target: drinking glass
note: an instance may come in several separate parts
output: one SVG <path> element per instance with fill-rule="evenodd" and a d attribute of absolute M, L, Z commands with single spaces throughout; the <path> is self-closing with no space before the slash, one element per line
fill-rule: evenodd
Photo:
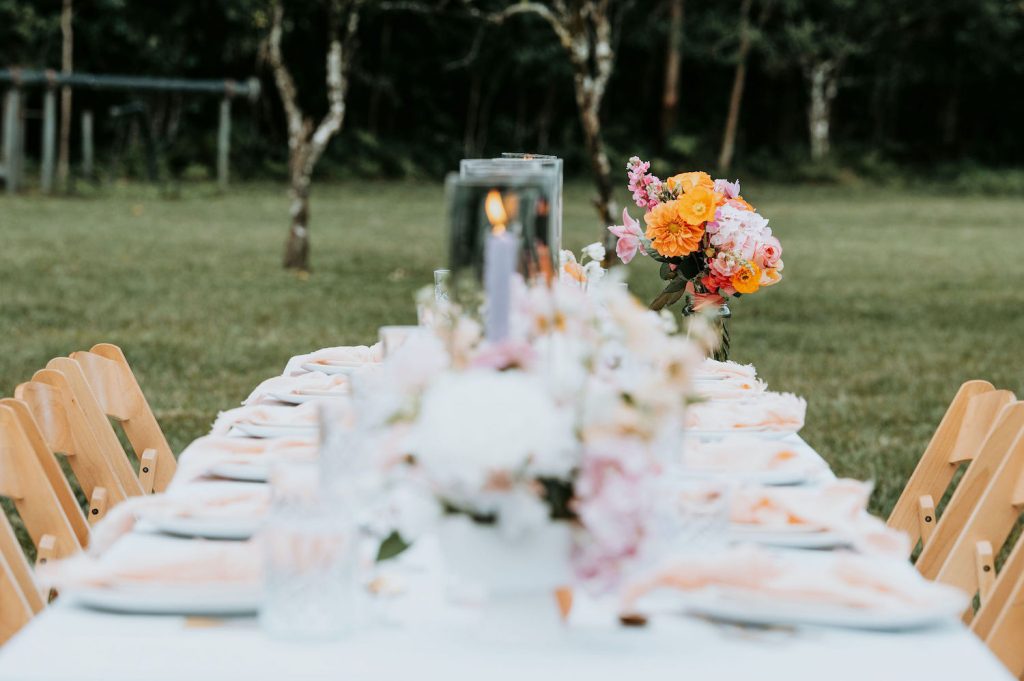
<path fill-rule="evenodd" d="M 441 303 L 449 301 L 449 283 L 451 274 L 451 270 L 447 269 L 438 269 L 434 271 L 434 292 L 435 302 Z"/>
<path fill-rule="evenodd" d="M 357 537 L 350 509 L 344 505 L 326 503 L 320 485 L 317 462 L 280 464 L 271 471 L 272 503 L 262 536 L 264 555 L 265 589 L 260 615 L 260 626 L 270 635 L 282 638 L 310 640 L 328 640 L 342 637 L 353 628 L 356 617 L 356 585 Z"/>

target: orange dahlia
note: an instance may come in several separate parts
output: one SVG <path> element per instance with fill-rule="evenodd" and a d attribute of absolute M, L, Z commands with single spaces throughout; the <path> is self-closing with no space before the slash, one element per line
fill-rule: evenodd
<path fill-rule="evenodd" d="M 704 227 L 701 220 L 694 223 L 689 222 L 681 209 L 681 200 L 673 200 L 656 206 L 644 216 L 647 227 L 646 236 L 651 239 L 653 248 L 661 255 L 670 257 L 687 255 L 697 250 L 704 233 Z M 686 212 L 693 213 L 692 208 Z"/>
<path fill-rule="evenodd" d="M 671 177 L 665 182 L 671 191 L 675 192 L 677 188 L 687 193 L 696 187 L 703 187 L 707 189 L 714 189 L 714 182 L 708 173 L 701 171 L 694 171 L 692 172 L 682 173 Z"/>
<path fill-rule="evenodd" d="M 755 262 L 748 262 L 734 274 L 733 273 L 731 280 L 733 286 L 738 293 L 747 294 L 754 293 L 759 289 L 762 270 Z"/>

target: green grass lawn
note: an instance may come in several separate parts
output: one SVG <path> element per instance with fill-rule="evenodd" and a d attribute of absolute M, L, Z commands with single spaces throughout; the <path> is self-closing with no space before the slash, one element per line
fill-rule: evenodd
<path fill-rule="evenodd" d="M 373 342 L 379 325 L 414 323 L 413 291 L 431 281 L 431 270 L 444 265 L 446 235 L 442 187 L 435 185 L 370 183 L 315 187 L 312 208 L 314 274 L 307 280 L 279 270 L 288 203 L 281 186 L 239 186 L 223 197 L 199 187 L 174 200 L 161 199 L 148 187 L 121 187 L 99 196 L 73 199 L 0 198 L 0 395 L 8 395 L 50 358 L 106 340 L 123 346 L 176 452 L 207 430 L 218 410 L 235 406 L 262 379 L 280 372 L 288 356 L 324 346 Z M 735 304 L 732 331 L 734 359 L 755 363 L 771 388 L 806 395 L 810 406 L 804 436 L 828 459 L 838 474 L 877 481 L 874 510 L 887 513 L 959 383 L 980 376 L 1022 394 L 1024 343 L 1024 199 L 902 194 L 894 190 L 823 188 L 748 187 L 745 194 L 770 220 L 784 247 L 785 280 L 779 285 Z M 568 245 L 576 248 L 598 237 L 587 186 L 567 187 L 566 230 Z M 631 264 L 632 288 L 648 299 L 659 285 L 650 261 Z"/>

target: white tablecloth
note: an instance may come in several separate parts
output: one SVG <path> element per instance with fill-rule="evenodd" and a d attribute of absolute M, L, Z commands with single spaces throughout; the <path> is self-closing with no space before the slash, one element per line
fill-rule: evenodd
<path fill-rule="evenodd" d="M 471 616 L 423 618 L 401 627 L 378 622 L 343 640 L 327 643 L 289 642 L 268 638 L 252 618 L 229 619 L 205 624 L 178 617 L 116 615 L 84 610 L 66 597 L 43 612 L 0 650 L 0 681 L 242 681 L 323 680 L 424 681 L 524 681 L 528 679 L 635 680 L 839 681 L 872 679 L 910 681 L 1008 680 L 1012 678 L 979 640 L 958 622 L 932 629 L 900 633 L 875 633 L 823 628 L 743 629 L 689 618 L 665 616 L 653 619 L 646 627 L 626 630 L 599 608 L 587 608 L 585 598 L 573 612 L 574 624 L 554 637 L 515 644 L 497 641 Z M 445 610 L 436 598 L 433 606 L 418 604 L 417 611 Z"/>
<path fill-rule="evenodd" d="M 123 616 L 86 612 L 65 604 L 48 609 L 0 651 L 0 680 L 9 681 L 277 681 L 358 679 L 416 681 L 523 681 L 529 679 L 641 680 L 834 681 L 857 680 L 931 681 L 1002 680 L 1011 678 L 979 640 L 958 624 L 913 633 L 887 634 L 818 628 L 772 631 L 738 630 L 684 618 L 659 618 L 643 629 L 624 629 L 611 622 L 580 625 L 566 631 L 561 639 L 512 646 L 490 642 L 477 628 L 454 625 L 413 628 L 376 627 L 339 642 L 314 644 L 269 640 L 252 620 L 237 620 L 209 628 L 188 627 L 182 618 Z"/>

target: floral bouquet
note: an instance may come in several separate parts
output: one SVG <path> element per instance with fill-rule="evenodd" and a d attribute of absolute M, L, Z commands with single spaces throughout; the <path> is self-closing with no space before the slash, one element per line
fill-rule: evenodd
<path fill-rule="evenodd" d="M 663 181 L 649 173 L 650 164 L 633 156 L 627 165 L 629 188 L 638 207 L 643 208 L 646 231 L 624 208 L 622 225 L 608 227 L 618 238 L 616 250 L 623 263 L 629 263 L 637 253 L 645 254 L 662 263 L 659 276 L 668 282 L 663 291 L 651 303 L 651 309 L 659 310 L 689 296 L 683 314 L 691 314 L 704 308 L 717 308 L 722 319 L 728 316 L 727 298 L 756 293 L 761 287 L 773 285 L 780 280 L 783 268 L 781 245 L 764 218 L 740 194 L 739 181 L 715 180 L 702 171 L 682 173 Z M 722 344 L 715 358 L 728 359 L 728 335 L 721 321 Z"/>
<path fill-rule="evenodd" d="M 651 533 L 652 484 L 661 471 L 661 452 L 675 452 L 689 392 L 690 378 L 703 353 L 688 339 L 671 333 L 672 318 L 647 310 L 612 280 L 583 289 L 577 283 L 528 284 L 516 279 L 509 337 L 501 343 L 486 343 L 474 311 L 449 302 L 436 303 L 433 326 L 410 339 L 369 378 L 362 411 L 390 445 L 376 448 L 384 458 L 388 491 L 380 496 L 386 509 L 376 518 L 390 518 L 395 528 L 410 528 L 403 515 L 423 519 L 429 508 L 446 523 L 470 523 L 509 547 L 556 527 L 566 530 L 565 561 L 579 579 L 610 586 L 629 560 L 639 555 Z"/>

